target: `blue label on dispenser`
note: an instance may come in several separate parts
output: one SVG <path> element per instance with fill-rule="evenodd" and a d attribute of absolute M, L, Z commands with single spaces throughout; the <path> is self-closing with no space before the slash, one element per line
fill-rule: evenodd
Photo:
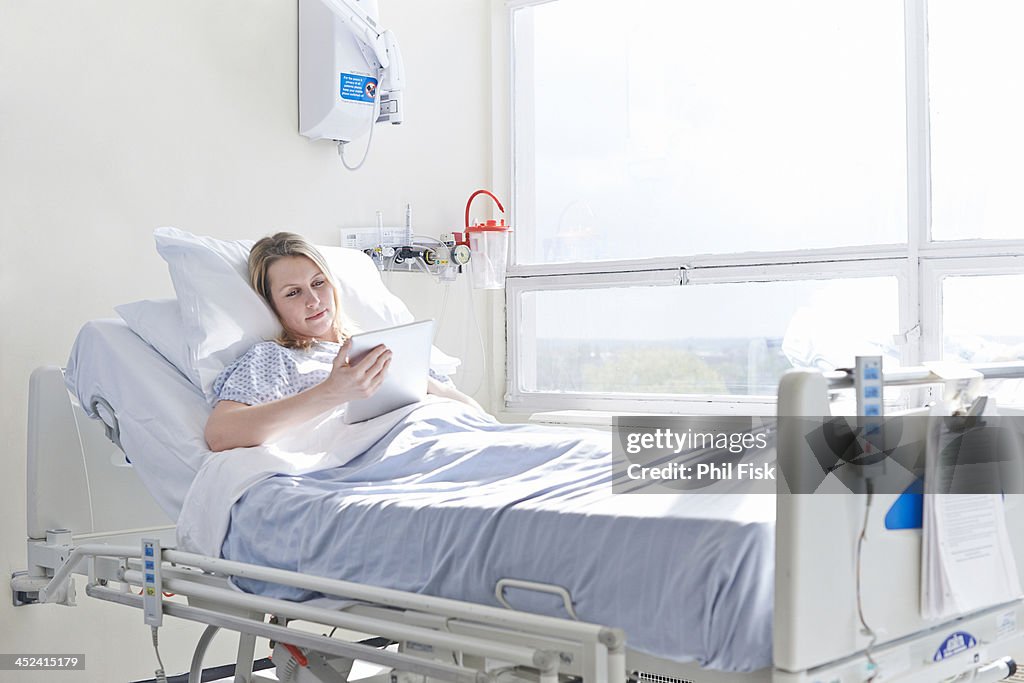
<path fill-rule="evenodd" d="M 946 638 L 940 646 L 933 657 L 933 661 L 937 662 L 976 646 L 978 641 L 971 634 L 961 631 L 957 631 Z"/>
<path fill-rule="evenodd" d="M 376 98 L 376 92 L 378 85 L 377 79 L 370 77 L 356 74 L 340 73 L 340 97 L 345 100 L 368 103 L 373 103 Z"/>

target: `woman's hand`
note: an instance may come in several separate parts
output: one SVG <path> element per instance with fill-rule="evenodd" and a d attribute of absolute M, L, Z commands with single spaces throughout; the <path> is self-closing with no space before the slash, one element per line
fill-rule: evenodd
<path fill-rule="evenodd" d="M 471 397 L 463 393 L 454 387 L 440 382 L 429 376 L 428 381 L 428 393 L 462 402 L 486 414 L 486 411 Z"/>
<path fill-rule="evenodd" d="M 393 354 L 383 345 L 376 347 L 357 363 L 351 365 L 347 360 L 351 344 L 347 342 L 340 349 L 328 378 L 319 384 L 297 394 L 259 405 L 251 405 L 229 400 L 218 401 L 210 414 L 205 431 L 207 443 L 212 451 L 221 451 L 241 447 L 257 446 L 277 438 L 293 427 L 335 408 L 341 403 L 370 396 L 381 386 Z"/>
<path fill-rule="evenodd" d="M 334 360 L 331 373 L 322 384 L 323 389 L 337 404 L 371 396 L 378 390 L 384 379 L 392 357 L 392 352 L 383 345 L 379 345 L 370 350 L 364 357 L 354 364 L 350 364 L 348 354 L 351 347 L 351 340 L 346 340 Z"/>

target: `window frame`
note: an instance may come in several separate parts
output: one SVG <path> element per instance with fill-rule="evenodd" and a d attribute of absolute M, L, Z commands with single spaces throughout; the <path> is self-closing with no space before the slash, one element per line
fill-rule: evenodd
<path fill-rule="evenodd" d="M 1017 253 L 1012 255 L 1002 254 L 926 259 L 922 264 L 922 281 L 927 284 L 923 289 L 921 302 L 923 311 L 927 318 L 935 321 L 934 325 L 927 328 L 922 336 L 922 345 L 929 360 L 941 360 L 943 353 L 943 320 L 944 316 L 943 281 L 950 277 L 1024 275 L 1024 254 Z"/>

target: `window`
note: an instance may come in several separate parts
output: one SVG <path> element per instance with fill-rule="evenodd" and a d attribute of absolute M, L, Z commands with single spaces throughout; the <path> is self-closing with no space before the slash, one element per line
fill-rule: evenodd
<path fill-rule="evenodd" d="M 1024 181 L 1024 125 L 1024 85 L 1018 71 L 1024 60 L 1024 46 L 1019 35 L 1024 26 L 1024 2 L 981 0 L 966 3 L 955 0 L 931 0 L 928 4 L 929 83 L 933 235 L 936 239 L 1013 238 L 1022 236 L 1020 196 Z"/>
<path fill-rule="evenodd" d="M 768 250 L 899 242 L 906 240 L 906 174 L 902 6 L 889 0 L 875 0 L 841 8 L 833 3 L 748 0 L 677 2 L 640 0 L 624 5 L 601 0 L 560 0 L 515 12 L 516 46 L 532 50 L 533 58 L 516 64 L 517 172 L 527 186 L 516 187 L 517 210 L 533 214 L 518 236 L 518 263 L 647 257 L 656 255 Z"/>
<path fill-rule="evenodd" d="M 548 392 L 669 394 L 772 395 L 779 377 L 795 357 L 808 366 L 830 369 L 844 364 L 850 352 L 864 354 L 890 352 L 898 327 L 898 286 L 894 276 L 824 280 L 779 280 L 771 282 L 724 282 L 671 286 L 572 288 L 543 288 L 521 293 L 522 330 L 532 321 L 534 328 L 521 349 L 523 390 Z M 855 329 L 849 329 L 846 302 L 862 300 L 879 302 L 859 318 Z M 814 332 L 820 325 L 828 325 L 833 338 L 827 340 Z"/>
<path fill-rule="evenodd" d="M 942 355 L 944 359 L 980 363 L 1011 361 L 1024 357 L 1024 316 L 1015 313 L 1012 309 L 1014 302 L 1024 302 L 1024 275 L 978 275 L 947 276 L 942 282 L 943 317 Z"/>
<path fill-rule="evenodd" d="M 625 6 L 605 0 L 557 0 L 540 4 L 510 2 L 514 257 L 507 284 L 509 405 L 530 409 L 603 406 L 616 411 L 660 405 L 687 411 L 686 402 L 769 403 L 787 367 L 848 367 L 857 353 L 881 353 L 888 363 L 910 364 L 941 356 L 943 296 L 948 297 L 947 325 L 972 311 L 955 302 L 969 277 L 952 273 L 965 258 L 984 272 L 998 261 L 1007 278 L 1024 269 L 1010 256 L 1024 253 L 1015 189 L 1024 185 L 1024 135 L 1014 123 L 1024 115 L 1024 88 L 1014 72 L 1024 53 L 1014 36 L 1024 28 L 1024 7 L 1014 0 L 971 2 L 796 0 L 638 0 Z M 1000 331 L 964 319 L 983 336 L 1000 337 Z M 990 293 L 1018 281 L 987 279 Z"/>

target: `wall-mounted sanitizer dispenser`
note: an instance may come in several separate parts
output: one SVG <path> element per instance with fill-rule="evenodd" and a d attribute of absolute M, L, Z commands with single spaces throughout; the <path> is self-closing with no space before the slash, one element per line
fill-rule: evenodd
<path fill-rule="evenodd" d="M 366 44 L 366 26 L 376 28 L 377 0 L 356 0 L 328 5 L 322 0 L 298 0 L 298 36 L 299 132 L 313 140 L 325 139 L 348 142 L 367 133 L 373 124 L 378 108 L 381 65 L 370 46 Z M 367 22 L 359 25 L 353 21 Z"/>

